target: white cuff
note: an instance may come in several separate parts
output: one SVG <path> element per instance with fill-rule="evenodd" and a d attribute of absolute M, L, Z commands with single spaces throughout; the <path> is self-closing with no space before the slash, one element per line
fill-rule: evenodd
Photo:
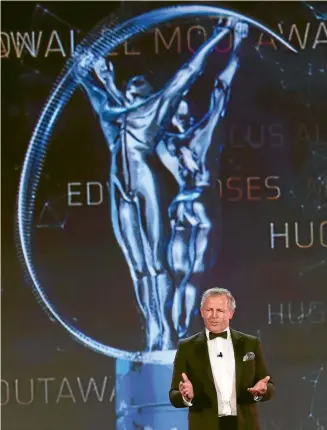
<path fill-rule="evenodd" d="M 185 400 L 187 399 L 182 396 L 183 400 L 183 401 L 185 405 L 191 407 L 189 406 L 193 406 L 194 405 L 190 402 L 192 401 Z"/>

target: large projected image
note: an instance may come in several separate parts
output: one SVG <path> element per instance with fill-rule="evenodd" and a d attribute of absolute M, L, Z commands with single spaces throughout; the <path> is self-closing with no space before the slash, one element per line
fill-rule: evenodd
<path fill-rule="evenodd" d="M 37 292 L 49 310 L 71 333 L 88 346 L 109 355 L 117 356 L 118 352 L 99 343 L 69 324 L 57 313 L 41 285 L 34 267 L 31 249 L 31 229 L 35 200 L 48 140 L 58 116 L 77 84 L 83 87 L 98 118 L 108 147 L 111 153 L 109 188 L 112 226 L 115 236 L 128 264 L 138 306 L 144 318 L 147 351 L 175 350 L 178 339 L 190 335 L 189 328 L 192 314 L 198 309 L 201 277 L 214 263 L 212 258 L 218 251 L 219 237 L 213 223 L 220 223 L 219 216 L 214 220 L 210 220 L 210 212 L 219 212 L 219 198 L 212 195 L 218 171 L 214 163 L 218 162 L 222 144 L 216 142 L 215 131 L 225 114 L 234 77 L 239 65 L 239 53 L 243 39 L 247 39 L 249 23 L 266 31 L 278 39 L 289 51 L 296 52 L 294 48 L 272 31 L 253 20 L 229 10 L 207 6 L 193 5 L 168 8 L 154 11 L 117 26 L 107 32 L 96 30 L 100 36 L 91 44 L 86 40 L 77 48 L 75 57 L 69 61 L 61 79 L 52 93 L 37 125 L 25 159 L 18 198 L 18 227 L 23 259 Z M 218 22 L 213 28 L 213 34 L 169 80 L 159 91 L 154 91 L 144 74 L 129 78 L 124 93 L 116 86 L 114 64 L 106 60 L 101 51 L 109 53 L 129 37 L 162 22 L 185 17 L 218 16 Z M 231 32 L 233 43 L 227 64 L 221 72 L 214 77 L 207 113 L 193 124 L 189 117 L 187 95 L 199 76 L 205 74 L 206 63 L 219 42 Z M 167 209 L 162 203 L 161 195 L 167 193 L 151 163 L 152 157 L 158 157 L 178 181 L 180 190 Z M 169 363 L 171 354 L 160 360 Z M 216 162 L 208 162 L 209 154 Z M 127 358 L 132 357 L 131 353 L 123 354 Z M 169 133 L 171 126 L 178 129 Z M 216 235 L 210 241 L 213 229 Z M 167 234 L 165 227 L 171 223 Z"/>
<path fill-rule="evenodd" d="M 259 339 L 276 393 L 272 399 L 257 406 L 262 430 L 327 430 L 326 392 L 327 212 L 327 56 L 327 6 L 322 2 L 82 2 L 3 2 L 0 38 L 2 67 L 2 357 L 1 401 L 4 430 L 88 430 L 95 426 L 100 430 L 185 430 L 188 408 L 174 408 L 168 399 L 177 347 L 204 329 L 200 306 L 202 292 L 214 287 L 229 289 L 238 303 L 230 327 Z M 191 383 L 193 369 L 185 369 Z"/>

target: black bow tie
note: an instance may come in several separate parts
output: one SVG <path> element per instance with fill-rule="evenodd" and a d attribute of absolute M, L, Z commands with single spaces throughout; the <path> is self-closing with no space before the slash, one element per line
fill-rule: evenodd
<path fill-rule="evenodd" d="M 227 331 L 226 331 L 219 333 L 215 333 L 209 332 L 209 338 L 210 340 L 214 339 L 218 337 L 223 337 L 223 338 L 227 339 Z"/>

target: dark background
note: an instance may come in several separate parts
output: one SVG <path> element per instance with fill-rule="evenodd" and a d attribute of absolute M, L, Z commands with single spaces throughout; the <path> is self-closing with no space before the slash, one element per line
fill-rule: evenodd
<path fill-rule="evenodd" d="M 268 405 L 261 405 L 263 429 L 322 429 L 327 427 L 326 349 L 326 227 L 323 244 L 319 241 L 319 224 L 327 219 L 327 128 L 326 43 L 312 47 L 318 28 L 326 14 L 321 3 L 222 2 L 218 4 L 257 19 L 276 31 L 282 21 L 288 35 L 292 23 L 304 34 L 307 22 L 311 23 L 307 46 L 297 56 L 280 47 L 276 52 L 271 46 L 254 49 L 260 33 L 253 29 L 241 55 L 241 67 L 234 82 L 223 134 L 225 143 L 219 178 L 224 185 L 229 177 L 238 177 L 242 187 L 242 198 L 234 202 L 235 192 L 225 189 L 222 198 L 222 236 L 216 239 L 221 256 L 206 287 L 218 284 L 232 290 L 238 305 L 233 326 L 261 337 L 277 390 L 276 398 Z M 26 280 L 17 255 L 15 232 L 15 208 L 18 184 L 25 153 L 39 115 L 58 75 L 67 60 L 57 52 L 43 58 L 47 42 L 42 43 L 39 56 L 33 59 L 28 53 L 17 59 L 12 47 L 8 58 L 2 58 L 2 393 L 3 429 L 9 430 L 90 428 L 96 422 L 98 430 L 115 428 L 115 360 L 88 350 L 77 343 L 47 315 Z M 67 183 L 94 181 L 104 184 L 108 180 L 109 154 L 96 119 L 83 92 L 76 91 L 56 126 L 41 180 L 36 210 L 34 252 L 39 275 L 58 311 L 72 320 L 77 327 L 105 343 L 127 350 L 142 350 L 142 323 L 135 305 L 129 272 L 112 233 L 106 195 L 101 206 L 86 206 L 74 207 L 67 207 Z M 27 2 L 4 2 L 2 6 L 2 32 L 43 31 L 46 42 L 54 29 L 58 31 L 68 52 L 70 28 L 76 30 L 76 43 L 106 16 L 114 12 L 120 20 L 166 4 L 159 2 Z M 154 56 L 151 34 L 133 41 L 135 49 L 143 52 L 141 56 L 120 55 L 113 57 L 120 86 L 133 74 L 149 72 L 154 86 L 160 88 L 172 74 L 190 55 L 182 39 L 183 52 L 179 56 L 173 49 Z M 221 53 L 209 62 L 208 71 L 193 91 L 193 113 L 199 117 L 206 107 L 215 66 L 223 67 L 229 57 Z M 280 230 L 287 221 L 290 229 L 290 246 L 287 250 L 279 238 L 275 249 L 270 248 L 269 225 L 272 221 Z M 86 384 L 93 377 L 100 387 L 106 380 L 105 393 L 100 402 L 93 392 L 86 403 L 81 397 L 77 377 Z M 262 188 L 257 201 L 248 200 L 245 193 L 246 177 L 259 177 Z M 282 198 L 268 201 L 269 192 L 263 186 L 266 176 L 277 176 Z M 294 222 L 299 222 L 300 243 L 308 243 L 309 222 L 314 222 L 314 245 L 304 250 L 295 245 Z M 46 402 L 43 383 L 37 378 L 54 378 L 49 384 L 49 395 Z M 281 146 L 269 130 L 275 123 L 282 138 Z M 66 384 L 58 397 L 64 377 L 73 391 L 74 401 Z M 177 189 L 171 179 L 168 196 L 173 196 Z M 261 128 L 265 136 L 255 148 L 254 141 L 259 142 Z M 51 212 L 45 210 L 45 202 L 51 202 Z M 251 144 L 246 139 L 247 130 L 251 132 Z M 292 45 L 300 48 L 293 34 Z M 322 30 L 319 39 L 327 40 Z"/>

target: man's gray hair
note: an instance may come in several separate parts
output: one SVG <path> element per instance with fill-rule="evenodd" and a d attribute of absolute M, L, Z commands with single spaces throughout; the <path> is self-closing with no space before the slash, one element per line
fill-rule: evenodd
<path fill-rule="evenodd" d="M 235 310 L 236 308 L 236 303 L 235 299 L 229 290 L 223 288 L 215 287 L 210 289 L 209 289 L 204 292 L 201 299 L 201 308 L 202 308 L 205 301 L 208 297 L 213 296 L 219 296 L 226 295 L 228 299 L 230 309 Z"/>

